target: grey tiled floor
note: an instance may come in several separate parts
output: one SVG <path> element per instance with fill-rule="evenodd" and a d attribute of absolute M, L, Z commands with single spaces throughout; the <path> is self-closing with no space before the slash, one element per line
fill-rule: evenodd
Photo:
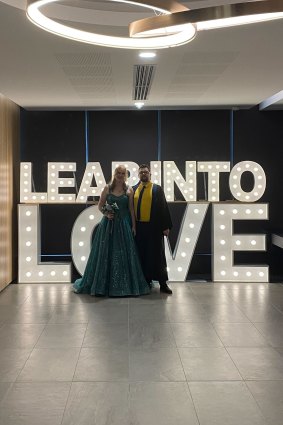
<path fill-rule="evenodd" d="M 283 409 L 283 284 L 233 283 L 188 283 L 172 283 L 173 296 L 160 295 L 158 288 L 154 288 L 151 295 L 139 298 L 107 299 L 73 294 L 70 285 L 55 284 L 35 285 L 11 285 L 0 294 L 0 425 L 205 425 L 282 425 Z"/>

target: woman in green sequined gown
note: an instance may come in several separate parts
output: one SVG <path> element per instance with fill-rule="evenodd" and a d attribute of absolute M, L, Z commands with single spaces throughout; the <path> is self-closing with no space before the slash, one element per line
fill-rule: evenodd
<path fill-rule="evenodd" d="M 93 295 L 117 297 L 126 296 L 135 296 L 148 294 L 150 290 L 142 272 L 133 235 L 135 235 L 135 222 L 133 206 L 133 189 L 125 185 L 126 175 L 126 167 L 120 166 L 115 169 L 113 180 L 110 185 L 107 185 L 102 192 L 98 207 L 102 212 L 105 205 L 118 205 L 114 212 L 106 211 L 101 221 L 95 234 L 91 250 L 84 274 L 81 278 L 75 281 L 74 286 L 75 293 L 85 293 Z"/>

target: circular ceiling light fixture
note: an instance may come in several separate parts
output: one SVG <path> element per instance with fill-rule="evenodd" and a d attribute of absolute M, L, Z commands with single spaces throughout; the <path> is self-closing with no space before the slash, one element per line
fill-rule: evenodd
<path fill-rule="evenodd" d="M 189 9 L 168 15 L 157 16 L 143 19 L 133 22 L 129 26 L 129 32 L 131 37 L 153 36 L 163 30 L 169 31 L 175 31 L 182 30 L 183 26 L 190 23 L 196 26 L 197 31 L 222 28 L 267 21 L 283 18 L 283 0 L 259 0 L 255 1 L 248 1 L 244 3 L 231 4 L 197 9 Z"/>
<path fill-rule="evenodd" d="M 94 33 L 74 28 L 47 17 L 40 9 L 47 5 L 57 3 L 61 0 L 27 0 L 26 14 L 30 21 L 45 30 L 57 35 L 77 41 L 92 44 L 103 46 L 128 49 L 160 49 L 182 45 L 194 39 L 198 31 L 254 23 L 283 18 L 283 0 L 258 0 L 241 3 L 195 9 L 191 10 L 174 0 L 108 0 L 114 2 L 130 4 L 152 10 L 156 15 L 129 23 L 129 37 L 119 37 Z"/>
<path fill-rule="evenodd" d="M 188 22 L 181 30 L 166 32 L 166 30 L 162 29 L 159 36 L 149 36 L 149 34 L 139 38 L 133 37 L 119 37 L 94 33 L 74 28 L 60 23 L 46 16 L 41 10 L 42 7 L 59 2 L 59 0 L 27 0 L 26 14 L 30 21 L 41 28 L 47 31 L 57 35 L 77 41 L 96 45 L 119 48 L 132 49 L 158 49 L 171 47 L 181 45 L 189 42 L 196 36 L 196 26 Z M 137 0 L 133 1 L 121 0 L 108 0 L 115 2 L 131 4 L 150 9 L 156 14 L 169 14 L 186 10 L 188 9 L 174 0 L 151 0 L 141 1 Z"/>

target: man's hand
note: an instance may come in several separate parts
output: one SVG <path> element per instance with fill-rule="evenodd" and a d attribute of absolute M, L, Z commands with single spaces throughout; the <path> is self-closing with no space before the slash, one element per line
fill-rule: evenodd
<path fill-rule="evenodd" d="M 163 235 L 167 237 L 169 236 L 169 233 L 170 231 L 171 230 L 167 229 L 163 231 Z"/>

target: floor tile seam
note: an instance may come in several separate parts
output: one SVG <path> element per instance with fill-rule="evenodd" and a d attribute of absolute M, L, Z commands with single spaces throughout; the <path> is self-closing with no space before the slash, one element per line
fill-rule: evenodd
<path fill-rule="evenodd" d="M 13 385 L 18 385 L 25 384 L 23 385 L 29 384 L 35 385 L 47 384 L 45 385 L 56 384 L 69 384 L 71 385 L 73 381 L 69 380 L 24 380 L 20 381 L 15 381 L 10 384 Z"/>
<path fill-rule="evenodd" d="M 34 321 L 30 322 L 21 321 L 17 322 L 8 322 L 7 324 L 24 325 L 44 325 L 44 326 L 49 324 L 49 320 L 48 322 L 43 321 L 45 322 L 39 322 L 35 321 L 34 323 Z"/>
<path fill-rule="evenodd" d="M 229 379 L 228 381 L 240 381 L 244 380 L 244 377 L 243 377 L 235 363 L 227 351 L 226 347 L 224 346 L 222 347 L 207 347 L 209 348 L 225 350 L 228 355 L 230 359 L 234 365 L 239 374 L 239 376 L 243 379 Z M 202 382 L 204 380 L 192 380 L 187 378 L 187 374 L 185 373 L 186 380 L 189 382 L 194 381 L 200 381 Z M 206 347 L 187 347 L 190 348 L 192 348 L 201 349 Z M 218 382 L 220 380 L 214 379 L 209 380 L 207 381 L 216 381 Z M 182 365 L 183 367 L 183 363 L 181 358 Z M 181 347 L 184 348 L 188 348 L 186 347 Z M 179 347 L 178 350 L 179 352 Z M 224 380 L 225 381 L 226 383 L 226 380 Z"/>
<path fill-rule="evenodd" d="M 271 344 L 273 343 L 268 342 L 268 340 L 264 334 L 256 325 L 256 323 L 267 323 L 265 322 L 252 322 L 252 324 L 262 337 L 263 337 L 267 344 L 267 347 L 274 348 L 276 348 Z M 283 345 L 282 346 L 283 348 Z"/>
<path fill-rule="evenodd" d="M 283 317 L 283 311 L 279 309 L 280 308 L 271 302 L 271 304 Z"/>
<path fill-rule="evenodd" d="M 215 326 L 218 323 L 220 323 L 226 325 L 233 324 L 231 325 L 240 324 L 244 325 L 247 323 L 240 322 L 213 322 L 212 325 L 217 335 L 221 341 L 223 345 L 223 347 L 232 348 L 255 348 L 266 347 L 264 346 L 247 346 L 249 347 L 243 346 L 239 346 L 229 345 L 225 344 L 218 332 Z M 264 340 L 267 344 L 268 347 L 271 346 L 266 339 L 259 331 L 254 324 L 254 323 L 251 322 L 251 324 L 260 334 L 264 339 Z"/>
<path fill-rule="evenodd" d="M 178 324 L 204 324 L 208 325 L 206 324 L 211 324 L 210 320 L 193 320 L 191 321 L 171 321 L 167 323 L 170 323 L 171 325 Z"/>
<path fill-rule="evenodd" d="M 60 425 L 62 425 L 64 420 L 64 418 L 66 411 L 67 407 L 71 392 L 73 381 L 65 381 L 63 382 L 68 382 L 70 384 L 69 387 L 68 395 L 67 395 L 65 404 L 62 414 Z"/>
<path fill-rule="evenodd" d="M 201 379 L 194 379 L 188 378 L 190 379 L 186 379 L 187 383 L 206 383 L 204 382 L 210 383 L 214 382 L 217 383 L 221 382 L 226 383 L 233 383 L 237 382 L 242 383 L 246 381 L 243 378 L 242 380 L 238 378 L 232 379 L 231 378 L 227 379 L 220 378 L 218 379 L 209 379 L 205 378 Z"/>
<path fill-rule="evenodd" d="M 6 383 L 9 384 L 7 389 L 6 390 L 4 395 L 0 401 L 0 409 L 1 409 L 1 405 L 3 405 L 6 401 L 8 397 L 9 400 L 9 395 L 11 392 L 15 383 L 14 382 L 12 383 Z M 1 410 L 0 411 L 1 413 Z"/>
<path fill-rule="evenodd" d="M 179 346 L 175 337 L 174 331 L 172 328 L 172 330 L 176 345 L 177 348 L 203 348 L 205 347 L 203 346 Z M 210 322 L 207 322 L 207 324 L 208 324 L 212 327 L 220 341 L 222 345 L 220 347 L 224 346 L 223 342 L 222 341 L 219 337 L 213 326 Z M 171 322 L 171 327 L 175 324 L 184 324 L 189 322 Z M 203 322 L 190 322 L 188 323 L 191 324 L 198 324 Z M 213 346 L 208 346 L 204 348 L 214 348 Z M 215 346 L 215 348 L 217 348 L 220 346 Z M 205 329 L 209 329 L 209 327 L 208 327 Z"/>
<path fill-rule="evenodd" d="M 273 347 L 267 347 L 263 346 L 265 347 L 225 347 L 225 348 L 233 363 L 238 371 L 240 375 L 243 379 L 243 381 L 257 381 L 261 380 L 262 381 L 266 381 L 266 380 L 270 381 L 270 379 L 265 379 L 261 378 L 259 379 L 251 378 L 247 378 L 243 376 L 236 364 L 233 360 L 232 356 L 230 355 L 228 350 L 226 349 L 229 348 L 236 348 L 236 349 L 240 348 L 247 349 L 251 349 L 251 350 L 260 348 L 261 349 L 270 349 L 274 351 L 276 351 L 277 350 Z M 274 379 L 272 380 L 275 381 L 283 381 L 283 376 L 282 378 Z M 279 354 L 278 351 L 277 354 Z"/>
<path fill-rule="evenodd" d="M 34 349 L 33 347 L 32 350 L 31 348 L 29 354 L 22 367 L 22 369 L 21 367 L 16 377 L 12 382 L 15 383 L 19 381 L 17 381 L 19 377 L 26 365 L 31 356 L 32 353 Z"/>
<path fill-rule="evenodd" d="M 131 346 L 128 351 L 130 355 L 137 353 L 145 352 L 148 353 L 156 353 L 160 351 L 167 351 L 176 352 L 178 349 L 178 347 L 174 346 L 169 346 L 167 347 L 153 347 L 155 348 L 149 347 L 142 347 L 134 348 L 134 350 Z M 119 351 L 123 351 L 122 349 L 118 349 Z M 111 348 L 110 349 L 111 351 Z"/>
<path fill-rule="evenodd" d="M 46 328 L 57 327 L 59 328 L 64 326 L 70 328 L 74 325 L 86 326 L 86 330 L 87 329 L 89 322 L 85 322 L 83 323 L 79 322 L 75 322 L 69 323 L 71 322 L 65 323 L 48 323 L 50 322 L 46 323 Z"/>
<path fill-rule="evenodd" d="M 245 379 L 243 375 L 240 371 L 240 370 L 236 364 L 232 357 L 227 349 L 228 348 L 224 346 L 223 348 L 224 348 L 226 352 L 234 366 L 237 371 L 238 371 L 239 375 L 242 379 L 242 380 L 246 380 Z"/>
<path fill-rule="evenodd" d="M 192 404 L 196 417 L 198 424 L 201 425 L 201 421 L 199 417 L 197 409 L 195 403 L 191 389 L 189 386 L 189 384 L 187 380 L 186 381 L 186 386 L 188 389 L 189 394 L 191 399 Z"/>
<path fill-rule="evenodd" d="M 104 379 L 90 380 L 92 379 L 84 380 L 80 379 L 74 380 L 29 380 L 15 381 L 11 382 L 7 381 L 0 382 L 8 384 L 12 386 L 24 384 L 24 385 L 29 384 L 35 385 L 44 384 L 48 385 L 53 384 L 70 384 L 71 387 L 73 384 L 82 383 L 107 383 L 105 384 L 118 383 L 128 385 L 128 384 L 145 383 L 161 383 L 165 385 L 176 384 L 176 383 L 183 384 L 185 383 L 188 384 L 197 382 L 204 383 L 220 382 L 225 383 L 233 383 L 237 382 L 239 383 L 260 382 L 282 382 L 283 379 L 263 379 L 261 378 L 257 380 L 253 378 L 251 379 L 221 379 L 194 379 L 160 380 L 156 379 L 152 380 L 132 379 L 126 379 L 122 379 L 108 380 Z"/>
<path fill-rule="evenodd" d="M 179 350 L 177 346 L 177 342 L 173 331 L 171 323 L 170 322 L 171 329 L 175 343 L 178 356 L 182 369 L 183 373 L 183 375 L 186 381 L 186 377 L 185 368 L 183 364 Z"/>
<path fill-rule="evenodd" d="M 83 312 L 86 312 L 87 316 L 87 319 L 83 319 L 83 321 L 77 322 L 68 321 L 56 322 L 51 322 L 52 318 L 53 320 L 53 315 L 55 314 L 59 315 L 60 313 L 57 308 L 58 306 L 62 306 L 71 305 L 69 304 L 57 304 L 53 306 L 53 310 L 50 319 L 47 324 L 49 325 L 53 325 L 59 324 L 57 325 L 64 324 L 70 324 L 68 325 L 75 324 L 88 324 L 89 322 L 89 315 L 90 315 L 87 309 L 83 309 Z M 65 313 L 65 311 L 61 311 L 63 318 Z M 76 303 L 72 303 L 80 306 L 81 304 Z"/>
<path fill-rule="evenodd" d="M 264 378 L 260 377 L 259 379 L 255 379 L 254 377 L 250 378 L 245 378 L 244 380 L 245 382 L 249 382 L 253 381 L 256 382 L 260 381 L 265 382 L 283 382 L 283 377 L 281 378 L 275 378 L 271 380 L 270 378 Z"/>
<path fill-rule="evenodd" d="M 213 329 L 220 341 L 223 347 L 225 347 L 225 345 L 218 333 L 216 329 L 215 328 L 214 323 L 211 323 L 210 321 L 210 325 Z"/>
<path fill-rule="evenodd" d="M 239 304 L 241 303 L 237 303 L 234 299 L 231 292 L 233 292 L 229 289 L 226 290 L 228 296 L 239 309 Z"/>
<path fill-rule="evenodd" d="M 71 345 L 65 346 L 67 345 L 51 346 L 47 346 L 49 345 L 43 346 L 37 346 L 32 350 L 58 350 L 62 349 L 63 350 L 74 349 L 78 349 L 82 348 L 82 344 L 78 345 Z"/>
<path fill-rule="evenodd" d="M 42 330 L 35 343 L 33 346 L 32 348 L 31 346 L 31 351 L 29 357 L 33 354 L 32 353 L 34 350 L 38 342 L 46 327 L 46 324 L 45 324 Z M 18 380 L 18 378 L 20 375 L 20 373 L 17 378 Z M 21 371 L 22 373 L 22 370 Z"/>
<path fill-rule="evenodd" d="M 163 385 L 169 384 L 167 385 L 174 384 L 186 384 L 187 382 L 188 381 L 184 378 L 183 380 L 177 379 L 179 380 L 157 380 L 159 379 L 151 380 L 143 380 L 139 379 L 135 380 L 128 378 L 119 378 L 121 379 L 117 379 L 109 380 L 104 379 L 92 380 L 94 379 L 84 380 L 84 381 L 80 379 L 71 381 L 71 384 L 83 383 L 90 384 L 90 383 L 95 384 L 122 384 L 126 385 L 131 384 L 131 385 L 138 384 L 165 384 Z M 62 383 L 67 381 L 45 381 L 44 383 Z M 42 383 L 41 381 L 34 381 L 30 383 Z M 22 383 L 26 383 L 25 381 Z"/>
<path fill-rule="evenodd" d="M 198 412 L 196 406 L 195 408 L 195 403 L 191 387 L 191 384 L 199 383 L 202 384 L 211 384 L 215 382 L 216 383 L 221 383 L 226 384 L 233 383 L 243 383 L 243 380 L 232 380 L 234 381 L 229 380 L 225 381 L 221 380 L 218 381 L 214 380 L 207 381 L 203 380 L 204 381 L 187 381 L 187 385 L 189 389 L 194 406 L 196 411 L 197 417 L 198 419 Z M 199 423 L 201 424 L 201 422 L 199 419 Z"/>
<path fill-rule="evenodd" d="M 282 347 L 264 346 L 257 347 L 259 346 L 253 347 L 250 346 L 246 347 L 234 347 L 228 346 L 225 348 L 230 349 L 237 349 L 239 348 L 245 350 L 253 350 L 257 349 L 264 350 L 268 350 L 274 353 L 276 352 L 276 353 L 280 355 L 280 353 L 278 353 L 277 349 L 281 349 Z M 283 378 L 278 378 L 280 379 L 275 379 L 278 380 L 282 380 Z"/>
<path fill-rule="evenodd" d="M 0 294 L 0 307 L 3 306 L 13 306 L 19 308 L 23 306 L 26 302 L 29 297 L 25 298 L 22 302 L 22 299 L 21 302 L 1 302 L 1 292 Z"/>
<path fill-rule="evenodd" d="M 252 392 L 247 384 L 247 382 L 259 382 L 257 381 L 252 381 L 246 380 L 245 379 L 244 384 L 247 390 L 251 396 L 255 403 L 258 408 L 259 412 L 264 420 L 265 420 L 267 425 L 268 425 L 269 421 L 268 422 L 268 417 L 265 416 L 260 404 L 254 396 Z"/>
<path fill-rule="evenodd" d="M 204 289 L 208 289 L 211 291 L 222 291 L 226 292 L 226 291 L 230 290 L 230 288 L 224 287 L 220 287 L 217 285 L 214 284 L 218 282 L 212 282 L 212 281 L 202 286 L 202 283 L 196 284 L 192 286 L 189 287 L 189 290 L 193 292 L 198 289 L 200 290 Z"/>
<path fill-rule="evenodd" d="M 83 344 L 85 337 L 88 326 L 88 324 L 85 330 L 84 335 L 84 337 L 83 338 L 81 347 L 79 347 L 79 350 L 75 366 L 73 372 L 72 379 L 72 383 L 74 380 L 74 379 L 77 368 L 81 353 L 82 352 Z"/>
<path fill-rule="evenodd" d="M 252 323 L 252 320 L 250 319 L 249 318 L 242 309 L 239 305 L 235 305 L 239 310 L 245 317 L 248 321 L 248 322 Z"/>
<path fill-rule="evenodd" d="M 221 379 L 217 380 L 216 379 L 214 380 L 197 380 L 187 381 L 187 383 L 188 385 L 196 383 L 206 383 L 210 384 L 216 382 L 214 383 L 218 383 L 229 384 L 229 383 L 233 384 L 237 383 L 244 384 L 247 382 L 244 380 L 237 379 L 233 380 L 229 379 L 230 380 L 225 380 Z"/>
<path fill-rule="evenodd" d="M 54 350 L 52 351 L 58 350 L 67 351 L 65 350 L 80 349 L 81 347 L 82 346 L 70 347 L 66 347 L 60 346 L 62 347 L 36 347 L 32 348 L 32 351 L 37 350 L 51 350 L 49 351 Z"/>
<path fill-rule="evenodd" d="M 173 329 L 172 324 L 173 323 L 169 322 L 170 332 L 171 330 L 171 335 L 173 338 L 176 350 L 177 348 L 178 350 L 177 343 L 174 333 Z M 178 354 L 180 358 L 179 351 L 178 353 Z M 183 366 L 182 364 L 182 367 L 184 370 Z"/>

